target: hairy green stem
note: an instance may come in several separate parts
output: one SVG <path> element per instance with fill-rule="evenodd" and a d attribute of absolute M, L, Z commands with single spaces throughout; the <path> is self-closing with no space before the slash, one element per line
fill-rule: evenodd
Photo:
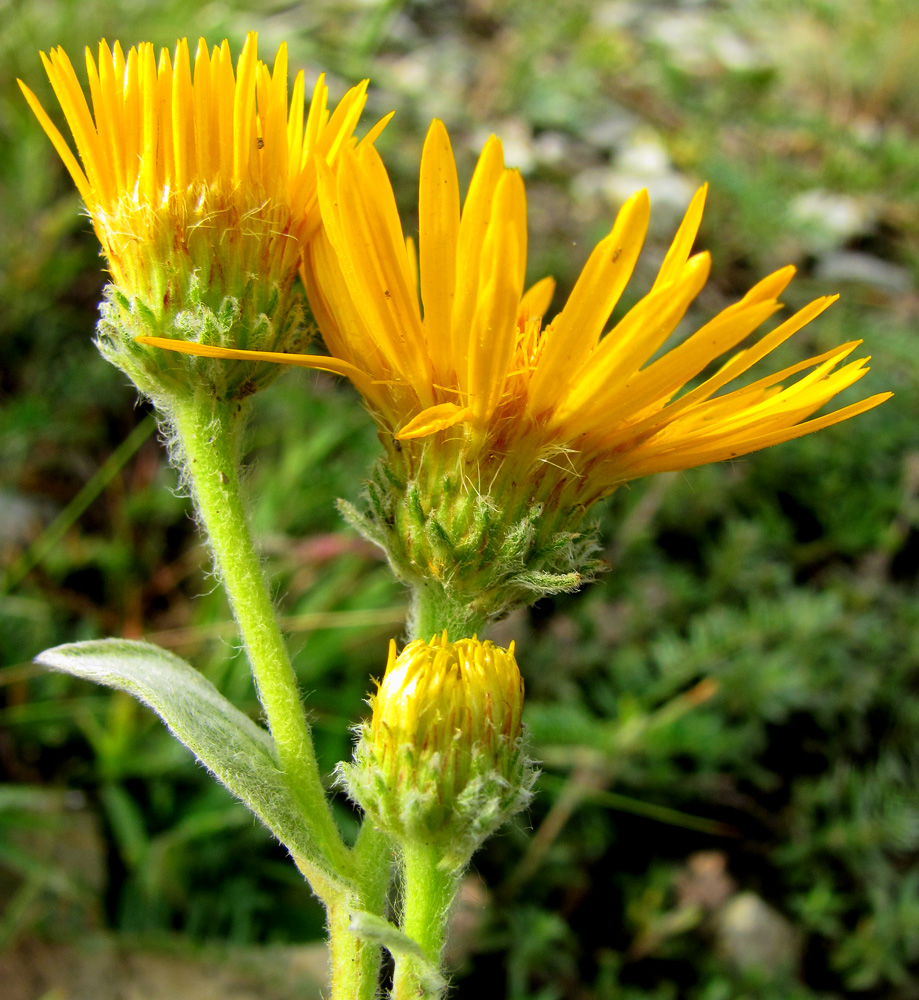
<path fill-rule="evenodd" d="M 353 884 L 345 887 L 329 880 L 303 857 L 294 856 L 295 863 L 326 907 L 331 978 L 329 1000 L 374 1000 L 378 995 L 381 960 L 380 946 L 375 942 L 363 939 L 353 931 L 353 917 L 356 912 L 363 911 L 382 916 L 391 877 L 392 847 L 390 839 L 365 820 L 352 853 L 355 878 Z"/>
<path fill-rule="evenodd" d="M 301 803 L 303 822 L 315 839 L 319 856 L 294 859 L 327 909 L 332 973 L 331 1000 L 372 1000 L 377 995 L 380 966 L 380 946 L 357 937 L 351 930 L 352 914 L 357 910 L 382 915 L 391 872 L 391 845 L 388 838 L 365 822 L 353 851 L 346 847 L 336 826 L 322 784 L 308 723 L 301 704 L 295 677 L 250 532 L 240 493 L 239 468 L 242 416 L 238 405 L 229 405 L 198 395 L 173 401 L 169 415 L 182 468 L 211 547 L 217 572 L 226 590 L 250 661 L 257 690 L 281 765 Z"/>
<path fill-rule="evenodd" d="M 362 909 L 374 915 L 383 916 L 392 873 L 392 842 L 388 836 L 375 828 L 371 822 L 365 818 L 353 850 L 353 854 L 359 889 L 358 903 Z M 335 992 L 334 971 L 332 997 L 344 1000 L 373 1000 L 377 996 L 381 962 L 381 950 L 378 944 L 358 939 L 349 928 L 346 932 L 353 942 L 359 956 L 360 979 L 357 990 Z M 333 942 L 333 970 L 334 966 L 334 946 Z"/>
<path fill-rule="evenodd" d="M 429 642 L 433 636 L 438 635 L 446 628 L 450 641 L 471 637 L 483 631 L 489 619 L 479 609 L 452 600 L 437 581 L 430 581 L 413 586 L 407 626 L 410 639 L 422 639 Z"/>
<path fill-rule="evenodd" d="M 240 492 L 239 454 L 242 420 L 239 404 L 229 404 L 198 394 L 173 401 L 169 415 L 183 471 L 212 550 L 216 569 L 227 592 L 253 672 L 256 687 L 281 765 L 301 803 L 304 824 L 311 830 L 327 868 L 347 876 L 352 862 L 336 826 L 322 784 L 312 739 L 293 671 L 250 532 Z"/>
<path fill-rule="evenodd" d="M 396 955 L 392 1000 L 440 1000 L 444 992 L 441 964 L 448 916 L 458 885 L 458 874 L 440 868 L 441 852 L 431 845 L 417 842 L 407 842 L 402 845 L 402 905 L 401 930 L 419 945 L 423 958 L 406 953 Z"/>

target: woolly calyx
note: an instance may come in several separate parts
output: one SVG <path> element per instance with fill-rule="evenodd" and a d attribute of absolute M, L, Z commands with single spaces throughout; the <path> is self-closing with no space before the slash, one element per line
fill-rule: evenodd
<path fill-rule="evenodd" d="M 363 510 L 340 500 L 339 509 L 351 526 L 385 551 L 395 575 L 413 590 L 410 634 L 428 635 L 445 626 L 453 636 L 469 636 L 518 607 L 526 607 L 545 596 L 579 589 L 606 567 L 596 556 L 596 528 L 584 518 L 595 497 L 582 494 L 583 481 L 566 482 L 554 464 L 544 463 L 536 472 L 520 468 L 512 456 L 502 460 L 477 453 L 462 429 L 433 446 L 430 442 L 392 442 L 366 486 Z"/>
<path fill-rule="evenodd" d="M 188 278 L 181 295 L 182 308 L 153 310 L 144 298 L 130 295 L 114 284 L 106 286 L 94 342 L 105 358 L 129 376 L 137 388 L 168 413 L 171 399 L 198 393 L 215 401 L 242 400 L 271 383 L 278 375 L 277 366 L 250 360 L 229 363 L 208 357 L 162 351 L 137 339 L 149 336 L 179 338 L 205 346 L 229 342 L 281 343 L 302 349 L 307 339 L 301 297 L 282 284 L 264 284 L 254 279 L 234 289 L 235 294 L 216 295 L 193 274 Z"/>
<path fill-rule="evenodd" d="M 438 847 L 444 870 L 456 870 L 466 864 L 479 843 L 528 803 L 536 773 L 522 749 L 522 710 L 524 685 L 512 651 L 475 638 L 449 642 L 446 631 L 428 641 L 414 640 L 397 657 L 395 642 L 391 642 L 386 673 L 372 701 L 372 719 L 362 727 L 356 746 L 354 764 L 340 766 L 340 774 L 352 797 L 360 804 L 375 825 L 403 844 L 422 844 Z"/>

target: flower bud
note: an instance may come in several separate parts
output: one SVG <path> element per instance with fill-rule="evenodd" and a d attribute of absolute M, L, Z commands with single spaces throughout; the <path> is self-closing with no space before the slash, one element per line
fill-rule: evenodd
<path fill-rule="evenodd" d="M 522 751 L 521 722 L 524 685 L 512 651 L 474 638 L 449 642 L 446 631 L 429 642 L 414 640 L 398 655 L 392 641 L 386 673 L 371 701 L 373 712 L 370 722 L 362 727 L 355 753 L 355 764 L 340 769 L 351 794 L 378 827 L 400 840 L 439 844 L 450 866 L 463 866 L 480 842 L 528 802 L 535 772 Z"/>

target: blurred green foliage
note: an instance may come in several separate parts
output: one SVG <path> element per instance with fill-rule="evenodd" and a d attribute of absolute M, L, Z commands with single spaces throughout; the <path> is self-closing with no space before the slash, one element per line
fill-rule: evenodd
<path fill-rule="evenodd" d="M 322 914 L 279 849 L 145 710 L 126 698 L 36 670 L 29 659 L 45 646 L 104 635 L 147 636 L 191 659 L 238 706 L 258 713 L 248 671 L 183 498 L 154 434 L 135 433 L 147 410 L 89 343 L 104 274 L 69 180 L 14 86 L 19 75 L 48 100 L 37 51 L 62 42 L 73 57 L 100 37 L 171 44 L 177 35 L 240 38 L 257 27 L 264 55 L 287 39 L 293 65 L 329 71 L 335 95 L 364 74 L 373 80 L 370 117 L 399 110 L 379 144 L 410 220 L 423 132 L 433 114 L 448 122 L 464 179 L 487 132 L 496 130 L 526 175 L 531 217 L 531 278 L 554 272 L 563 295 L 629 186 L 649 185 L 654 209 L 650 242 L 630 295 L 641 294 L 696 183 L 713 183 L 701 242 L 714 253 L 714 276 L 690 319 L 709 317 L 770 269 L 791 261 L 800 268 L 788 305 L 837 289 L 843 300 L 784 350 L 789 362 L 848 339 L 864 338 L 874 369 L 852 396 L 894 388 L 893 402 L 829 431 L 729 464 L 634 484 L 615 495 L 602 513 L 610 573 L 585 593 L 546 602 L 495 627 L 495 640 L 516 639 L 528 686 L 528 720 L 544 779 L 529 815 L 482 850 L 458 911 L 453 955 L 459 994 L 525 1000 L 919 998 L 919 604 L 919 353 L 916 348 L 919 287 L 919 18 L 910 0 L 696 0 L 393 2 L 211 3 L 188 15 L 187 4 L 21 0 L 5 4 L 0 26 L 0 558 L 7 579 L 0 606 L 0 947 L 12 954 L 30 939 L 69 940 L 106 928 L 135 943 L 177 935 L 192 948 L 320 939 Z M 378 556 L 340 525 L 333 500 L 356 497 L 377 448 L 373 430 L 350 389 L 324 376 L 292 372 L 259 399 L 250 438 L 252 515 L 277 591 L 326 770 L 349 753 L 349 732 L 402 615 L 404 598 Z M 340 801 L 341 824 L 353 828 L 353 812 Z"/>

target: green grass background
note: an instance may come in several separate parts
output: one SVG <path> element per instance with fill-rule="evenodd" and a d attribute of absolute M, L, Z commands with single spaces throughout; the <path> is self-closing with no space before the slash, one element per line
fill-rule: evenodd
<path fill-rule="evenodd" d="M 495 640 L 516 640 L 527 685 L 527 720 L 544 772 L 533 808 L 480 851 L 463 894 L 452 953 L 458 996 L 536 1000 L 919 998 L 919 609 L 916 602 L 919 549 L 919 12 L 910 0 L 566 1 L 210 3 L 19 0 L 0 7 L 0 628 L 0 965 L 13 1000 L 128 997 L 126 955 L 183 963 L 184 996 L 207 997 L 207 985 L 189 986 L 196 963 L 236 962 L 254 997 L 316 995 L 290 963 L 322 935 L 322 914 L 277 846 L 169 737 L 155 717 L 126 698 L 33 667 L 30 657 L 51 644 L 106 635 L 147 636 L 191 660 L 233 701 L 257 717 L 257 704 L 226 606 L 144 405 L 90 344 L 104 271 L 73 187 L 14 84 L 19 75 L 52 107 L 37 51 L 62 43 L 78 66 L 83 44 L 228 37 L 235 50 L 253 27 L 264 58 L 286 39 L 293 67 L 328 71 L 334 97 L 365 75 L 373 82 L 367 122 L 398 109 L 380 144 L 411 232 L 421 143 L 431 116 L 447 121 L 465 185 L 484 138 L 496 130 L 528 181 L 532 281 L 550 272 L 560 280 L 556 308 L 631 185 L 651 187 L 653 228 L 629 301 L 645 292 L 691 191 L 704 179 L 713 185 L 699 243 L 714 254 L 713 277 L 690 316 L 697 324 L 742 294 L 757 278 L 790 261 L 800 270 L 785 299 L 791 308 L 835 290 L 843 300 L 787 346 L 775 366 L 859 337 L 873 358 L 871 374 L 843 401 L 893 388 L 893 401 L 846 424 L 739 461 L 632 484 L 601 508 L 609 573 L 584 593 L 543 602 L 495 627 Z M 341 525 L 333 500 L 357 497 L 378 445 L 351 387 L 324 376 L 291 372 L 258 399 L 250 439 L 250 504 L 327 771 L 349 753 L 349 732 L 403 614 L 405 597 L 376 553 Z M 62 954 L 115 973 L 92 984 L 51 975 Z M 340 801 L 341 824 L 354 827 L 352 810 Z"/>

